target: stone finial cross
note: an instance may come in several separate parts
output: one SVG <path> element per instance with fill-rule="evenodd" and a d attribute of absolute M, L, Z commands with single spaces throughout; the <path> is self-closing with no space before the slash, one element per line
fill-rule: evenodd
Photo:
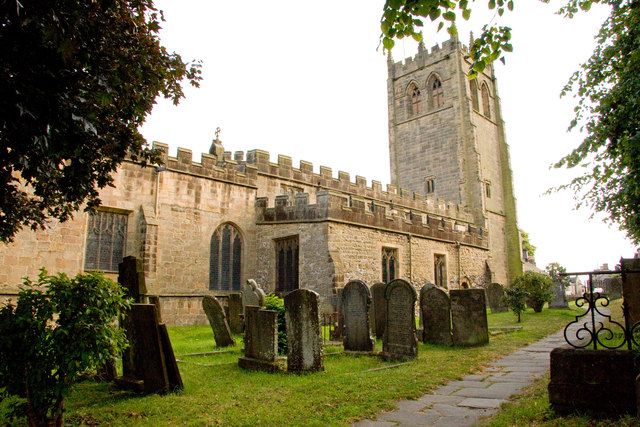
<path fill-rule="evenodd" d="M 219 127 L 217 127 L 215 131 L 215 139 L 218 140 L 219 140 L 219 136 L 221 131 L 221 128 Z"/>

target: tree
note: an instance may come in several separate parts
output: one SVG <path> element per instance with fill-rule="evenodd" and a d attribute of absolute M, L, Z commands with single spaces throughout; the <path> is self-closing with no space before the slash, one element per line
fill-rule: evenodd
<path fill-rule="evenodd" d="M 526 301 L 529 306 L 534 309 L 534 312 L 541 312 L 545 303 L 550 302 L 553 297 L 553 283 L 551 279 L 548 275 L 531 271 L 527 271 L 522 275 L 516 278 L 512 284 L 512 286 L 524 288 L 526 295 Z"/>
<path fill-rule="evenodd" d="M 570 281 L 568 276 L 559 276 L 567 272 L 565 267 L 556 262 L 553 262 L 548 264 L 545 268 L 546 272 L 551 278 L 554 283 L 561 283 L 564 289 L 570 285 Z"/>
<path fill-rule="evenodd" d="M 101 365 L 117 356 L 124 347 L 126 340 L 123 332 L 115 322 L 130 304 L 124 298 L 124 290 L 117 284 L 98 273 L 80 274 L 71 280 L 64 273 L 49 277 L 43 269 L 36 283 L 25 278 L 23 289 L 19 293 L 16 306 L 9 304 L 0 309 L 0 400 L 14 395 L 26 400 L 26 404 L 14 406 L 13 415 L 26 415 L 31 426 L 63 425 L 64 398 L 83 372 Z"/>
<path fill-rule="evenodd" d="M 637 71 L 640 67 L 640 0 L 563 0 L 559 13 L 570 19 L 579 11 L 588 11 L 594 3 L 610 6 L 610 15 L 603 24 L 596 39 L 597 45 L 592 55 L 570 79 L 560 95 L 566 96 L 572 92 L 577 99 L 576 114 L 568 130 L 579 129 L 587 135 L 579 146 L 555 164 L 556 168 L 580 168 L 582 173 L 568 183 L 551 190 L 570 189 L 575 193 L 576 207 L 587 206 L 596 212 L 604 212 L 610 221 L 618 224 L 636 244 L 640 244 L 640 124 L 640 77 Z M 458 34 L 455 23 L 459 13 L 465 20 L 471 16 L 470 1 L 463 0 L 386 0 L 381 19 L 381 41 L 386 50 L 392 49 L 395 38 L 411 37 L 421 41 L 420 28 L 426 18 L 438 25 L 438 29 L 446 26 L 452 36 Z M 512 50 L 510 28 L 494 24 L 484 26 L 482 34 L 470 47 L 470 55 L 473 61 L 469 77 L 473 78 L 495 59 L 504 60 L 504 53 Z M 487 0 L 488 9 L 496 9 L 499 16 L 514 8 L 514 0 Z"/>
<path fill-rule="evenodd" d="M 520 323 L 521 321 L 521 313 L 525 311 L 526 307 L 526 301 L 527 293 L 523 286 L 512 285 L 512 286 L 505 289 L 504 301 L 506 306 L 517 316 L 517 322 Z"/>
<path fill-rule="evenodd" d="M 527 251 L 529 257 L 531 258 L 535 258 L 536 246 L 532 245 L 530 241 L 529 234 L 525 231 L 521 229 L 519 229 L 520 234 L 522 238 L 522 249 L 526 251 Z"/>
<path fill-rule="evenodd" d="M 7 1 L 0 3 L 0 241 L 12 241 L 16 232 L 25 226 L 33 228 L 44 227 L 51 217 L 64 222 L 84 205 L 88 211 L 99 205 L 98 190 L 112 184 L 111 175 L 126 156 L 143 164 L 157 162 L 159 154 L 149 148 L 138 130 L 160 94 L 178 103 L 183 96 L 182 82 L 185 78 L 196 87 L 200 79 L 200 63 L 184 63 L 178 54 L 168 52 L 160 43 L 158 33 L 164 16 L 154 8 L 153 0 L 117 0 L 108 2 L 76 0 L 36 0 L 27 2 Z"/>

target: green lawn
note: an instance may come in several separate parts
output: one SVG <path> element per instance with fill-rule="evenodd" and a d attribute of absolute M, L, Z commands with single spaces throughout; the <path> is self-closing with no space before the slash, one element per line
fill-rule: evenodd
<path fill-rule="evenodd" d="M 217 354 L 197 355 L 192 354 L 214 351 L 212 334 L 209 326 L 171 327 L 169 331 L 186 390 L 175 394 L 142 396 L 113 389 L 109 384 L 87 381 L 76 386 L 66 405 L 66 420 L 69 425 L 101 423 L 118 425 L 344 425 L 355 420 L 374 416 L 383 409 L 392 409 L 398 399 L 416 398 L 444 383 L 481 369 L 494 359 L 560 329 L 574 318 L 575 310 L 545 310 L 537 315 L 530 310 L 523 314 L 522 330 L 492 336 L 488 346 L 463 349 L 419 344 L 419 358 L 404 364 L 383 361 L 376 357 L 343 355 L 340 347 L 325 347 L 325 372 L 303 375 L 262 373 L 245 371 L 238 367 L 237 360 L 241 353 L 241 343 L 230 350 L 217 350 Z M 489 315 L 490 327 L 518 326 L 512 313 Z M 380 350 L 381 344 L 378 340 L 375 350 Z"/>

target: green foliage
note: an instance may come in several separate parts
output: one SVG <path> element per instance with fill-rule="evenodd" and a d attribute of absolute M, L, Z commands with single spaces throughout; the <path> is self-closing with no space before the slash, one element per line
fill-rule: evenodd
<path fill-rule="evenodd" d="M 278 328 L 278 354 L 287 354 L 287 340 L 286 329 L 285 312 L 284 299 L 274 294 L 267 294 L 265 297 L 265 308 L 268 310 L 273 310 L 278 312 L 277 320 Z"/>
<path fill-rule="evenodd" d="M 113 358 L 123 349 L 126 341 L 124 334 L 117 326 L 116 321 L 128 306 L 123 289 L 117 284 L 98 273 L 80 274 L 72 279 L 63 274 L 48 276 L 43 268 L 36 283 L 26 277 L 15 306 L 10 304 L 0 309 L 0 387 L 4 388 L 2 398 L 17 396 L 27 400 L 23 405 L 14 405 L 14 413 L 26 414 L 31 425 L 47 425 L 47 420 L 62 421 L 63 401 L 71 386 L 83 372 L 101 365 Z"/>
<path fill-rule="evenodd" d="M 579 168 L 581 175 L 557 189 L 570 189 L 575 192 L 576 207 L 587 206 L 597 212 L 605 212 L 610 222 L 616 222 L 634 243 L 640 243 L 640 143 L 640 42 L 640 8 L 636 0 L 609 0 L 600 2 L 611 6 L 609 17 L 602 26 L 596 39 L 597 45 L 592 55 L 571 78 L 563 90 L 562 95 L 573 93 L 578 100 L 575 110 L 576 115 L 569 128 L 585 132 L 586 136 L 580 145 L 557 163 L 554 167 Z M 576 7 L 575 3 L 573 8 L 565 10 L 567 14 L 575 13 Z M 579 7 L 586 2 L 577 2 Z"/>
<path fill-rule="evenodd" d="M 570 285 L 570 280 L 568 276 L 561 276 L 559 275 L 567 272 L 565 267 L 556 262 L 552 262 L 547 265 L 545 269 L 547 273 L 551 278 L 554 283 L 561 283 L 565 289 L 567 287 Z"/>
<path fill-rule="evenodd" d="M 523 286 L 513 285 L 505 289 L 504 302 L 507 307 L 516 315 L 519 323 L 521 322 L 521 315 L 527 307 L 525 303 L 527 296 L 527 292 Z"/>
<path fill-rule="evenodd" d="M 151 0 L 86 1 L 82 0 L 36 0 L 26 2 L 0 1 L 0 139 L 0 241 L 11 241 L 18 230 L 25 226 L 33 228 L 43 227 L 51 216 L 64 222 L 86 203 L 87 211 L 99 205 L 98 190 L 113 183 L 111 175 L 126 156 L 145 164 L 159 161 L 158 152 L 147 147 L 139 128 L 160 94 L 176 103 L 183 97 L 182 82 L 186 77 L 196 87 L 200 79 L 200 63 L 184 63 L 178 54 L 167 51 L 160 43 L 159 32 L 163 17 Z"/>
<path fill-rule="evenodd" d="M 535 312 L 540 312 L 546 302 L 550 302 L 553 297 L 553 283 L 551 279 L 548 275 L 531 271 L 527 271 L 522 275 L 516 278 L 512 284 L 512 287 L 520 287 L 524 289 L 526 293 L 526 298 L 527 304 L 531 306 Z"/>
<path fill-rule="evenodd" d="M 520 234 L 522 239 L 522 249 L 527 251 L 529 257 L 534 258 L 535 258 L 535 253 L 537 248 L 530 241 L 529 234 L 525 231 L 521 229 L 519 229 Z"/>

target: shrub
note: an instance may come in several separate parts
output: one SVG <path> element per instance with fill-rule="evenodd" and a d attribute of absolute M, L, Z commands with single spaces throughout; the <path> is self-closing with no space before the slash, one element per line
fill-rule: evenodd
<path fill-rule="evenodd" d="M 517 317 L 519 324 L 521 321 L 521 313 L 525 311 L 526 306 L 525 302 L 527 295 L 527 291 L 521 286 L 513 285 L 510 287 L 505 289 L 505 293 L 503 298 L 505 304 Z"/>
<path fill-rule="evenodd" d="M 18 296 L 16 305 L 8 304 L 0 310 L 0 385 L 2 389 L 2 398 L 17 396 L 21 398 L 20 403 L 12 406 L 12 417 L 26 415 L 30 426 L 62 425 L 64 405 L 64 398 L 82 373 L 100 366 L 120 353 L 126 342 L 123 331 L 118 328 L 116 321 L 130 304 L 124 298 L 124 291 L 118 284 L 97 273 L 80 274 L 71 279 L 63 273 L 51 277 L 42 269 L 35 284 L 26 277 Z"/>
<path fill-rule="evenodd" d="M 519 286 L 523 287 L 527 294 L 526 301 L 529 306 L 534 309 L 535 312 L 541 312 L 545 303 L 550 301 L 553 297 L 553 281 L 548 275 L 535 272 L 529 271 L 514 279 L 513 286 Z"/>
<path fill-rule="evenodd" d="M 268 294 L 265 298 L 265 308 L 268 310 L 273 310 L 278 312 L 277 320 L 278 338 L 278 354 L 287 354 L 287 340 L 286 329 L 285 312 L 284 299 L 274 294 Z"/>

